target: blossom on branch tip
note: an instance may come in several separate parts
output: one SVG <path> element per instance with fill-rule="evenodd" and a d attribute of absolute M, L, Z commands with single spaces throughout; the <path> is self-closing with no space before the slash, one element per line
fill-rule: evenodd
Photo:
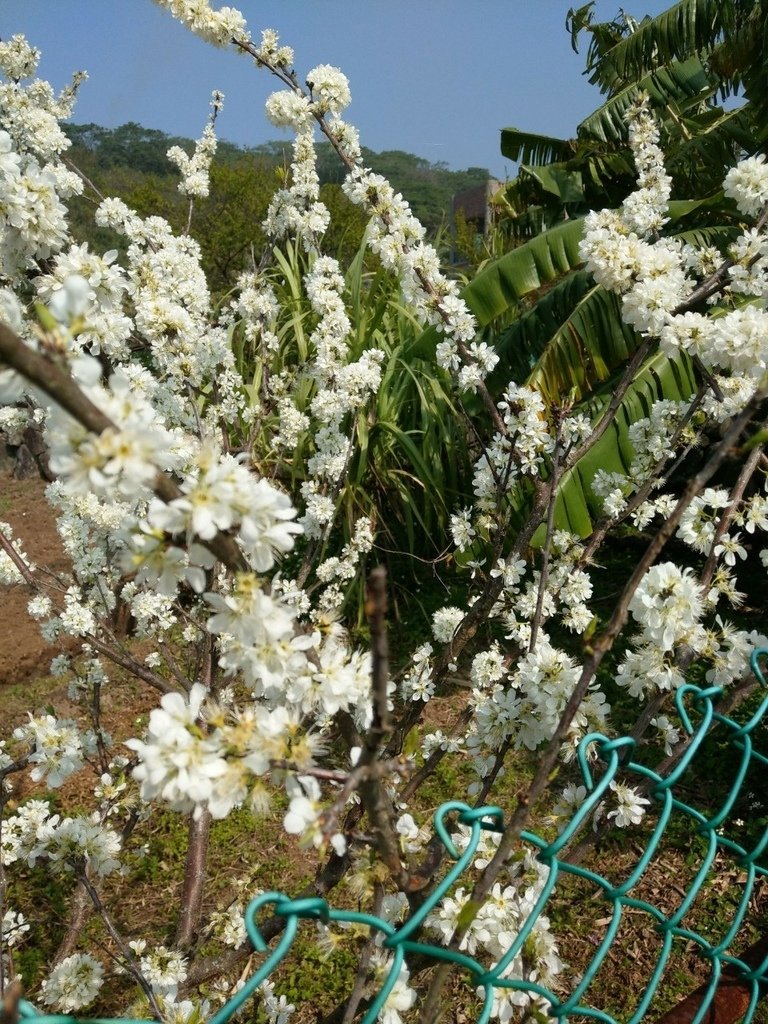
<path fill-rule="evenodd" d="M 86 953 L 76 953 L 62 960 L 42 983 L 41 998 L 46 1005 L 52 1006 L 66 1014 L 82 1009 L 92 1003 L 103 985 L 104 968 L 96 958 Z"/>
<path fill-rule="evenodd" d="M 764 153 L 741 161 L 727 173 L 724 182 L 725 195 L 735 200 L 737 207 L 743 215 L 753 217 L 758 216 L 768 202 L 768 166 Z"/>

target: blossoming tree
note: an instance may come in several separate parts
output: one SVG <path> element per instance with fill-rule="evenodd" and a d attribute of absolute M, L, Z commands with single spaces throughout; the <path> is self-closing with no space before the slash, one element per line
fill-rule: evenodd
<path fill-rule="evenodd" d="M 596 416 L 511 381 L 498 397 L 485 384 L 499 357 L 477 337 L 476 323 L 402 197 L 362 164 L 357 132 L 342 116 L 351 96 L 344 74 L 323 63 L 299 77 L 289 48 L 269 29 L 256 41 L 239 12 L 197 0 L 159 0 L 177 20 L 210 43 L 244 52 L 281 83 L 266 103 L 269 121 L 294 132 L 292 174 L 275 194 L 264 226 L 276 246 L 297 244 L 304 253 L 303 293 L 311 309 L 311 329 L 303 358 L 284 358 L 291 339 L 274 287 L 281 263 L 244 267 L 234 295 L 214 309 L 194 241 L 157 217 L 141 217 L 116 198 L 100 197 L 95 222 L 125 236 L 126 258 L 92 252 L 68 233 L 66 199 L 88 187 L 64 159 L 68 142 L 58 123 L 70 115 L 82 74 L 59 95 L 34 76 L 39 53 L 20 35 L 0 45 L 2 128 L 0 135 L 0 426 L 11 438 L 32 421 L 44 427 L 56 480 L 48 490 L 72 569 L 66 580 L 31 563 L 23 539 L 0 524 L 0 581 L 30 589 L 29 610 L 49 642 L 69 641 L 52 665 L 83 714 L 34 713 L 1 742 L 2 875 L 41 865 L 56 878 L 73 877 L 69 924 L 33 999 L 67 1014 L 96 1004 L 110 971 L 129 974 L 144 1012 L 169 1021 L 197 1021 L 230 992 L 249 951 L 240 899 L 213 908 L 205 900 L 209 825 L 243 805 L 262 815 L 281 791 L 283 830 L 317 853 L 312 894 L 325 895 L 343 879 L 360 903 L 392 923 L 415 911 L 445 869 L 418 795 L 446 758 L 468 767 L 467 798 L 482 807 L 490 797 L 507 811 L 506 831 L 484 845 L 470 886 L 451 889 L 422 924 L 434 939 L 497 964 L 546 885 L 547 868 L 518 854 L 520 833 L 554 788 L 554 819 L 564 822 L 586 794 L 567 774 L 575 748 L 588 733 L 615 733 L 602 661 L 620 638 L 612 680 L 636 705 L 635 739 L 654 738 L 672 759 L 685 744 L 667 713 L 669 700 L 693 667 L 713 685 L 736 688 L 748 675 L 748 654 L 767 638 L 728 624 L 724 608 L 739 605 L 737 569 L 768 528 L 764 418 L 768 367 L 768 168 L 762 156 L 744 160 L 727 173 L 725 188 L 744 217 L 744 233 L 726 254 L 663 236 L 669 188 L 653 116 L 642 101 L 631 112 L 629 132 L 639 183 L 619 209 L 588 214 L 580 256 L 596 281 L 619 296 L 624 317 L 641 339 L 612 395 Z M 318 131 L 330 141 L 346 171 L 344 191 L 370 218 L 366 245 L 400 284 L 402 300 L 420 321 L 439 330 L 435 364 L 452 376 L 457 410 L 473 397 L 474 488 L 452 515 L 450 544 L 466 567 L 464 597 L 434 614 L 431 638 L 390 667 L 386 639 L 387 578 L 374 569 L 366 602 L 371 649 L 356 649 L 342 623 L 348 587 L 376 557 L 378 523 L 361 515 L 338 544 L 338 496 L 354 450 L 367 443 L 358 418 L 381 386 L 383 352 L 372 344 L 353 354 L 354 327 L 342 266 L 322 249 L 329 214 L 320 201 L 314 148 Z M 629 473 L 599 472 L 590 483 L 603 508 L 587 537 L 566 529 L 555 514 L 558 489 L 611 426 L 642 361 L 653 348 L 696 364 L 695 389 L 681 401 L 659 401 L 629 429 L 634 452 Z M 161 805 L 190 819 L 185 879 L 175 934 L 166 943 L 123 935 L 114 914 L 128 855 Z M 605 622 L 591 608 L 597 552 L 618 527 L 644 530 L 651 538 Z M 113 665 L 160 697 L 143 734 L 114 745 L 101 721 Z M 428 1021 L 439 1016 L 445 973 L 424 981 L 407 957 L 400 961 L 380 1018 L 394 1024 L 411 1012 Z M 206 192 L 223 97 L 214 94 L 212 115 L 193 154 L 169 150 L 191 208 Z M 552 986 L 564 970 L 548 920 L 540 916 L 528 950 L 505 965 L 505 974 Z M 42 798 L 14 801 L 14 781 L 24 773 L 51 791 L 90 771 L 92 807 L 67 814 Z M 596 817 L 620 829 L 640 824 L 650 801 L 636 788 L 616 781 Z M 471 684 L 450 728 L 423 730 L 430 704 L 461 673 Z M 2 987 L 16 976 L 15 952 L 29 929 L 22 912 L 2 904 Z M 371 980 L 392 973 L 392 953 L 371 941 L 345 1019 L 353 1020 Z M 295 494 L 255 470 L 298 448 L 308 453 Z M 543 996 L 504 988 L 494 998 L 492 1015 L 547 1011 Z M 231 344 L 240 329 L 263 372 L 257 397 L 238 373 Z M 525 794 L 512 797 L 504 775 L 516 751 L 532 752 L 533 773 Z M 102 919 L 110 956 L 81 948 L 89 910 Z M 285 1021 L 294 1009 L 265 982 L 261 1004 L 269 1021 Z M 712 429 L 719 435 L 681 485 L 679 467 Z M 739 471 L 726 486 L 716 474 L 736 451 Z M 683 563 L 664 554 L 673 536 L 690 550 Z M 333 946 L 356 939 L 325 929 L 318 941 Z M 263 928 L 268 938 L 282 927 L 277 916 Z M 204 951 L 203 931 L 224 949 Z"/>

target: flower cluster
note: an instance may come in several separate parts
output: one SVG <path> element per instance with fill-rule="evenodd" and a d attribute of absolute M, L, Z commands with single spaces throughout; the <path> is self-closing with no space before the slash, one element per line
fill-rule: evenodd
<path fill-rule="evenodd" d="M 132 951 L 140 956 L 139 965 L 142 974 L 150 984 L 154 993 L 164 997 L 166 1001 L 173 1001 L 177 995 L 178 987 L 187 977 L 187 959 L 176 950 L 170 950 L 161 944 L 147 951 L 145 940 L 139 940 L 131 943 Z"/>
<path fill-rule="evenodd" d="M 544 413 L 544 403 L 539 393 L 529 388 L 510 383 L 498 407 L 503 419 L 504 432 L 497 432 L 475 466 L 474 490 L 478 506 L 482 511 L 492 511 L 503 494 L 513 488 L 521 474 L 535 476 L 544 465 L 546 456 L 552 452 L 554 445 Z"/>
<path fill-rule="evenodd" d="M 764 155 L 760 154 L 743 160 L 728 172 L 724 181 L 724 191 L 726 196 L 733 198 L 740 212 L 749 217 L 757 217 L 768 203 L 768 164 Z"/>
<path fill-rule="evenodd" d="M 698 277 L 706 277 L 712 266 L 707 254 L 669 239 L 656 237 L 663 224 L 669 193 L 669 176 L 664 172 L 663 157 L 658 147 L 658 132 L 646 105 L 645 99 L 631 111 L 629 139 L 638 169 L 638 188 L 619 210 L 588 214 L 579 253 L 598 283 L 622 296 L 623 318 L 640 332 L 660 339 L 663 350 L 671 355 L 683 350 L 714 369 L 759 381 L 768 367 L 768 315 L 760 307 L 726 308 L 717 319 L 683 307 L 687 299 L 694 293 Z M 730 291 L 760 296 L 766 288 L 765 239 L 752 229 L 747 229 L 731 248 Z M 758 214 L 768 201 L 768 173 L 763 155 L 743 160 L 725 176 L 725 193 L 734 198 L 740 211 L 749 217 Z"/>
<path fill-rule="evenodd" d="M 634 594 L 629 607 L 634 619 L 640 624 L 645 638 L 658 646 L 660 650 L 667 651 L 684 641 L 694 645 L 696 632 L 703 612 L 703 605 L 699 588 L 691 570 L 681 569 L 673 563 L 667 562 L 654 566 L 646 573 Z"/>
<path fill-rule="evenodd" d="M 293 145 L 293 155 L 290 186 L 277 190 L 270 204 L 263 226 L 265 231 L 276 239 L 297 238 L 308 252 L 318 252 L 320 241 L 330 222 L 330 213 L 319 197 L 320 182 L 316 167 L 316 152 L 314 144 L 314 123 L 309 102 L 305 96 L 293 90 L 274 93 L 267 104 L 267 114 L 274 125 L 294 127 L 297 132 Z"/>
<path fill-rule="evenodd" d="M 236 8 L 225 6 L 213 11 L 207 2 L 196 0 L 155 0 L 159 5 L 167 8 L 176 19 L 205 41 L 219 47 L 225 47 L 235 39 L 245 41 L 249 38 L 243 16 Z"/>
<path fill-rule="evenodd" d="M 45 780 L 50 788 L 59 788 L 67 778 L 82 767 L 87 757 L 96 753 L 97 739 L 92 731 L 82 733 L 74 720 L 56 719 L 53 715 L 30 716 L 29 722 L 14 731 L 14 738 L 19 741 L 34 744 L 27 760 L 35 765 L 30 777 L 35 781 Z"/>
<path fill-rule="evenodd" d="M 32 867 L 40 858 L 47 858 L 56 869 L 70 872 L 85 864 L 96 877 L 104 877 L 119 869 L 120 839 L 116 832 L 103 826 L 97 815 L 93 818 L 79 817 L 61 819 L 59 814 L 50 815 L 50 806 L 47 801 L 31 800 L 19 807 L 17 811 L 3 822 L 2 849 L 2 863 L 8 865 L 22 860 Z"/>
<path fill-rule="evenodd" d="M 542 986 L 554 986 L 565 966 L 559 956 L 547 916 L 537 916 L 525 945 L 525 953 L 521 950 L 516 957 L 508 960 L 507 954 L 513 941 L 532 914 L 538 898 L 547 881 L 548 869 L 528 853 L 507 867 L 504 881 L 494 885 L 488 899 L 473 917 L 460 943 L 460 949 L 471 955 L 481 954 L 490 958 L 493 968 L 505 961 L 499 976 L 503 978 L 531 981 Z M 426 918 L 425 926 L 437 934 L 444 943 L 449 943 L 462 917 L 462 911 L 467 905 L 470 894 L 461 886 L 450 896 L 444 897 L 436 910 Z M 534 991 L 521 988 L 494 988 L 491 1016 L 505 1022 L 516 1012 L 534 1007 L 545 1011 L 547 1005 Z M 484 866 L 485 861 L 478 861 L 477 866 Z"/>
<path fill-rule="evenodd" d="M 294 53 L 292 48 L 288 46 L 280 46 L 278 33 L 272 29 L 263 29 L 261 35 L 261 42 L 256 51 L 258 60 L 270 68 L 288 68 L 294 63 Z"/>
<path fill-rule="evenodd" d="M 73 369 L 85 392 L 107 414 L 114 424 L 97 435 L 92 434 L 59 407 L 55 407 L 47 422 L 51 467 L 64 481 L 69 492 L 107 496 L 116 491 L 125 499 L 145 498 L 149 493 L 149 485 L 158 471 L 173 469 L 177 463 L 173 436 L 164 426 L 154 406 L 133 386 L 130 377 L 119 369 L 110 377 L 108 390 L 99 383 L 100 368 L 94 357 L 80 356 Z"/>
<path fill-rule="evenodd" d="M 66 958 L 57 965 L 43 983 L 41 993 L 44 1003 L 66 1014 L 85 1008 L 94 1001 L 103 984 L 104 971 L 103 964 L 88 953 L 76 953 Z"/>
<path fill-rule="evenodd" d="M 201 448 L 181 487 L 182 495 L 165 504 L 154 499 L 150 504 L 146 519 L 150 528 L 160 530 L 173 536 L 181 534 L 209 540 L 219 531 L 227 531 L 235 528 L 243 551 L 256 572 L 265 572 L 273 568 L 276 558 L 292 549 L 295 536 L 302 532 L 302 527 L 293 521 L 296 511 L 287 495 L 262 478 L 256 478 L 241 460 L 222 454 L 211 448 Z"/>
<path fill-rule="evenodd" d="M 48 258 L 61 249 L 67 239 L 66 210 L 59 197 L 57 177 L 49 165 L 41 166 L 35 155 L 18 154 L 11 136 L 6 130 L 0 130 L 0 256 L 0 273 L 3 277 L 13 280 L 23 273 L 34 261 Z"/>
<path fill-rule="evenodd" d="M 178 146 L 171 147 L 167 153 L 167 159 L 178 167 L 183 178 L 178 187 L 181 194 L 190 197 L 206 197 L 209 193 L 209 169 L 216 152 L 217 144 L 213 121 L 223 107 L 223 95 L 217 91 L 212 96 L 213 117 L 204 130 L 202 137 L 196 142 L 193 155 L 190 157 Z"/>
<path fill-rule="evenodd" d="M 456 283 L 443 276 L 439 268 L 439 260 L 435 249 L 423 241 L 424 229 L 411 212 L 407 203 L 383 177 L 357 164 L 341 186 L 352 202 L 367 209 L 372 215 L 368 233 L 368 244 L 385 266 L 396 271 L 400 279 L 403 298 L 416 316 L 423 322 L 437 326 L 444 336 L 437 349 L 438 364 L 445 369 L 456 371 L 462 366 L 459 382 L 462 388 L 473 390 L 498 362 L 498 355 L 483 343 L 473 344 L 476 331 L 476 322 L 463 299 L 459 295 Z M 357 162 L 357 154 L 352 153 L 350 158 Z"/>

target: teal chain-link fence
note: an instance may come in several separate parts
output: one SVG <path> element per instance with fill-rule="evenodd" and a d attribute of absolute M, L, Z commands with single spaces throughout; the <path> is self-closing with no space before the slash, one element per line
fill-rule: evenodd
<path fill-rule="evenodd" d="M 634 744 L 630 738 L 609 739 L 596 733 L 584 737 L 578 749 L 578 763 L 586 795 L 564 830 L 551 842 L 532 832 L 523 832 L 522 841 L 549 870 L 538 899 L 503 957 L 492 967 L 465 953 L 429 942 L 421 926 L 475 860 L 484 830 L 503 831 L 503 812 L 497 807 L 473 807 L 453 800 L 436 811 L 433 826 L 453 864 L 419 909 L 398 927 L 375 915 L 332 907 L 322 898 L 293 899 L 274 891 L 253 898 L 245 913 L 246 930 L 255 950 L 268 955 L 259 968 L 208 1024 L 226 1024 L 289 954 L 302 920 L 349 923 L 368 927 L 391 954 L 387 975 L 365 1009 L 363 1024 L 377 1020 L 399 976 L 406 953 L 453 964 L 479 996 L 478 1024 L 489 1021 L 497 991 L 509 988 L 547 1000 L 547 1015 L 557 1021 L 584 1018 L 618 1024 L 618 1019 L 589 999 L 603 969 L 616 970 L 615 954 L 626 919 L 638 915 L 651 926 L 658 944 L 648 975 L 639 986 L 626 971 L 630 1009 L 621 1012 L 621 1024 L 633 1024 L 657 1018 L 661 986 L 676 949 L 699 955 L 706 977 L 693 998 L 680 1005 L 676 1020 L 696 1024 L 730 1024 L 739 1018 L 751 1022 L 768 979 L 768 949 L 758 942 L 744 955 L 746 926 L 760 881 L 768 869 L 768 831 L 754 816 L 760 798 L 748 789 L 768 782 L 768 757 L 755 748 L 755 736 L 768 709 L 768 694 L 763 693 L 744 722 L 716 710 L 722 690 L 685 685 L 676 694 L 677 710 L 684 735 L 674 767 L 663 775 L 633 758 Z M 575 885 L 583 885 L 591 905 L 599 904 L 601 933 L 590 935 L 593 952 L 566 994 L 525 978 L 504 976 L 510 964 L 519 957 L 536 924 Z M 586 833 L 611 784 L 619 780 L 645 793 L 651 802 L 640 854 L 619 883 L 569 857 L 566 849 Z M 673 822 L 676 835 L 690 835 L 690 877 L 666 877 L 667 888 L 679 895 L 671 904 L 664 889 L 664 872 L 655 871 L 656 888 L 646 894 L 648 873 Z M 692 909 L 727 863 L 732 868 L 727 896 L 712 929 L 697 928 L 688 924 Z M 256 921 L 263 907 L 283 919 L 284 927 L 271 953 Z M 34 1006 L 22 1000 L 19 1013 L 25 1024 L 72 1024 L 72 1017 L 39 1013 Z M 724 774 L 703 787 L 701 771 L 695 788 L 685 780 L 696 760 L 703 758 Z M 459 852 L 449 831 L 454 819 L 470 831 Z M 768 648 L 753 652 L 752 667 L 762 688 L 766 687 L 759 660 L 768 657 Z M 731 989 L 731 1007 L 717 1002 L 727 982 Z M 694 806 L 687 793 L 695 789 L 698 796 L 705 790 L 704 806 Z M 123 1019 L 98 1024 L 143 1024 Z M 750 926 L 759 933 L 763 922 L 752 920 Z M 717 757 L 705 747 L 715 743 Z M 692 974 L 692 989 L 699 979 Z"/>

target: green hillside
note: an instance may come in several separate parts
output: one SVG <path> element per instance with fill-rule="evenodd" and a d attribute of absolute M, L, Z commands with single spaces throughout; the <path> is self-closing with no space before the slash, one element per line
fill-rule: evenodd
<path fill-rule="evenodd" d="M 291 147 L 288 142 L 274 141 L 246 148 L 221 140 L 211 175 L 211 195 L 196 203 L 190 231 L 203 246 L 206 269 L 214 290 L 227 290 L 252 255 L 257 259 L 266 241 L 260 227 L 272 194 L 290 166 Z M 132 123 L 110 130 L 94 124 L 64 126 L 72 144 L 67 157 L 102 195 L 119 195 L 141 214 L 159 213 L 180 230 L 187 224 L 188 203 L 177 191 L 178 173 L 165 156 L 169 146 L 178 145 L 191 153 L 194 142 Z M 395 189 L 405 197 L 431 237 L 449 223 L 452 195 L 488 180 L 489 171 L 478 167 L 453 172 L 442 162 L 435 163 L 398 149 L 379 153 L 363 149 L 365 164 L 388 178 Z M 341 192 L 342 168 L 329 143 L 318 145 L 318 171 L 322 185 L 322 197 L 332 214 L 328 249 L 345 258 L 359 246 L 365 220 Z M 93 195 L 70 202 L 72 217 L 78 237 L 100 247 L 119 245 L 119 240 L 93 226 Z"/>

